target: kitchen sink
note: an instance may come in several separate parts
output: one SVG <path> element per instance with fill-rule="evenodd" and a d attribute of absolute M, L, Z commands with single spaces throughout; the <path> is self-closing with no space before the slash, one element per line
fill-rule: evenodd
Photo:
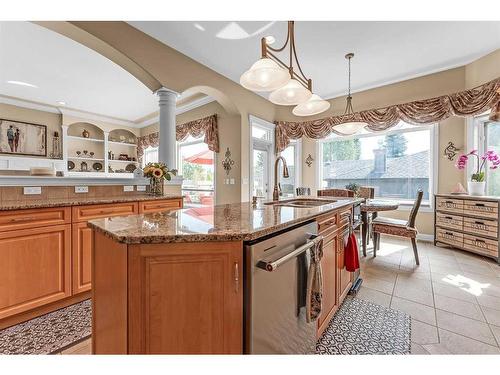
<path fill-rule="evenodd" d="M 275 201 L 264 203 L 266 205 L 285 206 L 292 207 L 305 207 L 303 208 L 315 207 L 333 203 L 337 201 L 333 199 L 320 199 L 304 198 L 302 199 L 294 199 L 278 201 Z"/>

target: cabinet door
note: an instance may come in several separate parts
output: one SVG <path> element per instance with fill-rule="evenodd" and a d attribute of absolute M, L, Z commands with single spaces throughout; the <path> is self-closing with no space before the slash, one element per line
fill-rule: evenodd
<path fill-rule="evenodd" d="M 323 246 L 323 257 L 321 261 L 323 281 L 323 288 L 322 311 L 318 321 L 318 330 L 317 335 L 319 338 L 326 328 L 327 328 L 330 321 L 337 309 L 337 288 L 336 273 L 337 251 L 338 240 L 337 239 L 337 234 L 332 237 L 327 237 Z"/>
<path fill-rule="evenodd" d="M 339 235 L 338 243 L 337 258 L 337 287 L 338 305 L 340 306 L 349 291 L 352 284 L 352 273 L 345 269 L 345 264 L 344 239 Z"/>
<path fill-rule="evenodd" d="M 0 233 L 0 319 L 38 307 L 64 298 L 71 295 L 70 273 L 71 253 L 71 224 L 59 225 Z"/>
<path fill-rule="evenodd" d="M 153 245 L 137 245 L 129 246 L 129 275 L 128 279 L 129 293 L 129 332 L 128 341 L 130 354 L 242 354 L 243 339 L 242 242 L 214 242 L 212 243 L 177 243 Z"/>
<path fill-rule="evenodd" d="M 92 230 L 88 227 L 86 222 L 81 223 L 72 224 L 72 290 L 73 294 L 76 294 L 87 291 L 91 289 L 91 257 L 93 242 Z"/>

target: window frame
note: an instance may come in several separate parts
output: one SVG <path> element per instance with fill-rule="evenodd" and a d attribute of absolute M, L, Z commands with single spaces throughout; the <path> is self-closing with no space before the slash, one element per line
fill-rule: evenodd
<path fill-rule="evenodd" d="M 429 164 L 429 201 L 422 201 L 421 208 L 421 212 L 432 212 L 434 209 L 434 195 L 438 190 L 438 166 L 439 162 L 438 139 L 438 130 L 439 122 L 427 125 L 410 125 L 410 127 L 402 129 L 388 129 L 384 131 L 380 131 L 348 136 L 340 136 L 342 140 L 346 140 L 358 138 L 365 138 L 383 135 L 409 133 L 424 130 L 429 130 L 430 142 L 430 148 L 429 153 L 430 157 Z M 316 164 L 316 189 L 322 189 L 323 173 L 322 167 L 323 153 L 323 143 L 329 142 L 332 138 L 332 136 L 316 141 L 316 157 L 318 161 Z M 391 201 L 397 201 L 399 205 L 398 210 L 403 211 L 411 210 L 414 202 L 414 199 L 402 200 L 398 200 L 384 197 L 380 197 L 380 199 Z"/>
<path fill-rule="evenodd" d="M 268 160 L 268 171 L 267 176 L 268 190 L 266 199 L 270 199 L 272 197 L 273 181 L 273 165 L 275 154 L 275 125 L 272 123 L 257 117 L 253 115 L 249 115 L 249 122 L 250 134 L 249 141 L 250 145 L 249 166 L 249 199 L 252 200 L 254 187 L 254 177 L 253 168 L 254 162 L 253 158 L 254 150 L 259 150 L 268 152 L 269 157 Z M 271 140 L 258 139 L 253 137 L 253 125 L 271 132 Z"/>

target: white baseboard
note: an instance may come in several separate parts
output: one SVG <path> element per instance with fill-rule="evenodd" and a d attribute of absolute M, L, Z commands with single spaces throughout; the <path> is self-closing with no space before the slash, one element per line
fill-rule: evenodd
<path fill-rule="evenodd" d="M 430 234 L 417 234 L 417 240 L 427 242 L 433 242 L 434 240 L 434 236 Z"/>

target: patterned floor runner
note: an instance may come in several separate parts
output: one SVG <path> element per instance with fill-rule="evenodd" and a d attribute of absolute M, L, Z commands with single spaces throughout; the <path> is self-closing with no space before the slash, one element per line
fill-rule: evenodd
<path fill-rule="evenodd" d="M 1 330 L 0 331 L 0 354 L 50 354 L 61 350 L 90 336 L 91 334 L 91 302 L 90 299 L 81 302 L 17 325 Z"/>
<path fill-rule="evenodd" d="M 317 354 L 351 355 L 360 354 L 410 354 L 411 340 L 411 317 L 405 313 L 382 306 L 357 298 L 347 297 L 318 342 L 316 348 Z"/>

